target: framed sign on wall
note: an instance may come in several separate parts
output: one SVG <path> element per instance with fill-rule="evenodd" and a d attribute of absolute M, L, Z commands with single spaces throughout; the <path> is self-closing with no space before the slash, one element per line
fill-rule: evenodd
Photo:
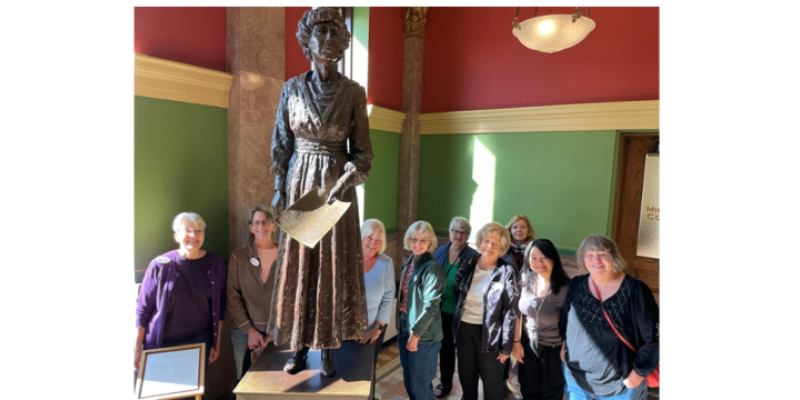
<path fill-rule="evenodd" d="M 660 217 L 659 213 L 660 209 L 659 202 L 659 153 L 648 153 L 645 157 L 644 182 L 643 184 L 640 221 L 638 235 L 636 256 L 656 259 L 660 259 L 660 240 L 659 229 Z"/>

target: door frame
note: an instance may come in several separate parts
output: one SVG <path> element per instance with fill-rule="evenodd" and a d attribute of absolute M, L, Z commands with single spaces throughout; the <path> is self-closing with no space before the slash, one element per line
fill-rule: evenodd
<path fill-rule="evenodd" d="M 659 131 L 632 131 L 630 132 L 620 132 L 619 141 L 619 155 L 617 165 L 617 177 L 614 206 L 614 214 L 612 234 L 613 241 L 619 245 L 620 237 L 623 233 L 621 230 L 623 215 L 623 189 L 625 184 L 628 179 L 628 172 L 625 167 L 628 161 L 629 154 L 628 153 L 629 147 L 628 138 L 653 138 L 660 137 Z M 647 263 L 647 270 L 654 271 L 659 271 L 660 260 L 639 259 L 634 253 L 633 257 L 636 257 L 637 261 Z M 633 260 L 626 260 L 632 268 L 626 268 L 626 272 L 639 279 L 639 269 L 634 265 Z M 639 225 L 640 212 L 636 217 L 635 226 Z M 638 201 L 635 202 L 641 204 L 641 189 L 638 194 Z"/>

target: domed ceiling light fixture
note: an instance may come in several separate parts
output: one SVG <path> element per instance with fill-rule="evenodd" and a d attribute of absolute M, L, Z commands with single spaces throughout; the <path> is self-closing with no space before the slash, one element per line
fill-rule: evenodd
<path fill-rule="evenodd" d="M 589 10 L 587 6 L 587 16 L 582 18 L 581 7 L 577 7 L 573 15 L 557 14 L 537 17 L 539 7 L 535 8 L 534 18 L 518 23 L 519 6 L 517 9 L 516 14 L 512 23 L 512 33 L 525 47 L 547 53 L 554 53 L 574 46 L 581 42 L 596 26 L 595 22 L 590 18 Z"/>

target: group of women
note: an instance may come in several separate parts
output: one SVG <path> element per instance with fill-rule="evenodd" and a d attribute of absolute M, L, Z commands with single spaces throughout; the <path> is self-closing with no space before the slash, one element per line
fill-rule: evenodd
<path fill-rule="evenodd" d="M 659 359 L 658 308 L 650 288 L 624 272 L 625 264 L 614 241 L 599 235 L 586 237 L 576 255 L 579 268 L 589 273 L 569 279 L 556 248 L 548 239 L 534 239 L 534 231 L 527 217 L 515 216 L 506 227 L 494 222 L 482 226 L 474 237 L 478 251 L 466 245 L 472 229 L 468 220 L 458 216 L 450 222 L 449 243 L 437 248 L 437 238 L 429 222 L 417 221 L 404 233 L 404 248 L 412 253 L 404 257 L 398 283 L 391 258 L 385 255 L 386 233 L 383 223 L 374 219 L 366 220 L 360 229 L 367 305 L 368 327 L 359 343 L 374 346 L 373 368 L 393 311 L 396 316 L 399 350 L 405 387 L 411 400 L 444 397 L 452 390 L 456 358 L 464 400 L 475 400 L 479 398 L 478 382 L 482 381 L 484 400 L 504 399 L 509 357 L 517 359 L 522 399 L 642 399 L 647 398 L 644 378 L 657 368 Z M 250 352 L 265 348 L 273 339 L 266 328 L 274 310 L 272 301 L 278 246 L 272 239 L 275 226 L 271 209 L 259 204 L 249 212 L 249 244 L 232 252 L 227 269 L 222 259 L 202 249 L 207 224 L 195 213 L 180 213 L 173 222 L 173 231 L 179 247 L 152 260 L 143 279 L 137 306 L 137 342 L 135 364 L 137 369 L 141 350 L 206 342 L 208 363 L 216 361 L 225 310 L 231 314 L 231 336 L 238 379 L 250 368 Z M 433 388 L 438 359 L 440 384 Z"/>
<path fill-rule="evenodd" d="M 482 226 L 475 236 L 476 251 L 466 245 L 472 227 L 464 217 L 455 217 L 450 224 L 450 243 L 436 249 L 436 237 L 429 223 L 421 220 L 411 225 L 404 237 L 404 248 L 413 252 L 403 260 L 397 309 L 398 341 L 405 386 L 410 399 L 429 399 L 445 397 L 451 390 L 456 358 L 464 400 L 478 400 L 481 381 L 485 400 L 504 400 L 509 356 L 520 362 L 519 377 L 522 399 L 611 399 L 645 399 L 647 390 L 645 378 L 657 368 L 659 360 L 659 310 L 653 294 L 644 283 L 623 272 L 626 265 L 615 243 L 605 236 L 593 235 L 583 241 L 576 255 L 579 268 L 588 273 L 570 279 L 563 267 L 557 249 L 549 239 L 537 239 L 528 217 L 517 215 L 505 227 L 494 222 Z M 435 389 L 431 383 L 436 374 L 436 352 L 439 353 L 440 383 Z"/>

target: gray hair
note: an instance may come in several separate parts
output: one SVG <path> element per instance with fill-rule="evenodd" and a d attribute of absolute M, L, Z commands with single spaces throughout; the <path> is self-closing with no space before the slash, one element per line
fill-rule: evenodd
<path fill-rule="evenodd" d="M 480 248 L 480 245 L 485 235 L 495 233 L 499 234 L 501 237 L 501 256 L 505 254 L 508 250 L 511 244 L 511 239 L 510 235 L 509 230 L 504 227 L 500 224 L 495 222 L 491 222 L 486 224 L 477 232 L 475 237 L 476 241 L 476 245 Z"/>
<path fill-rule="evenodd" d="M 456 216 L 451 221 L 449 229 L 453 229 L 458 227 L 463 229 L 467 231 L 468 236 L 472 229 L 469 221 L 465 218 L 460 216 Z"/>
<path fill-rule="evenodd" d="M 181 229 L 184 228 L 191 222 L 198 226 L 201 229 L 205 230 L 206 226 L 207 226 L 203 218 L 199 214 L 192 212 L 183 212 L 178 214 L 173 221 L 172 228 L 175 234 Z"/>
<path fill-rule="evenodd" d="M 386 246 L 386 232 L 384 224 L 380 220 L 376 219 L 368 219 L 362 224 L 361 229 L 361 237 L 362 241 L 367 237 L 371 235 L 376 232 L 379 232 L 379 237 L 381 241 L 381 245 L 378 253 L 381 254 L 385 252 Z"/>
<path fill-rule="evenodd" d="M 624 270 L 627 265 L 616 244 L 612 239 L 602 235 L 592 235 L 583 240 L 576 254 L 576 259 L 579 269 L 585 272 L 589 271 L 584 262 L 584 257 L 588 251 L 603 251 L 610 254 L 612 261 L 612 268 L 614 272 L 619 272 Z"/>
<path fill-rule="evenodd" d="M 431 243 L 428 249 L 428 252 L 433 253 L 438 246 L 438 242 L 432 226 L 427 221 L 416 221 L 407 230 L 404 237 L 404 249 L 411 250 L 410 242 L 414 234 L 419 234 L 430 240 Z"/>
<path fill-rule="evenodd" d="M 348 30 L 344 19 L 336 8 L 321 7 L 321 8 L 306 11 L 299 21 L 296 37 L 300 45 L 305 56 L 310 61 L 314 61 L 309 46 L 311 31 L 314 25 L 323 22 L 332 22 L 336 24 L 340 31 L 340 36 L 341 40 L 340 47 L 340 54 L 339 61 L 343 58 L 345 50 L 349 48 L 351 38 L 351 34 Z"/>

